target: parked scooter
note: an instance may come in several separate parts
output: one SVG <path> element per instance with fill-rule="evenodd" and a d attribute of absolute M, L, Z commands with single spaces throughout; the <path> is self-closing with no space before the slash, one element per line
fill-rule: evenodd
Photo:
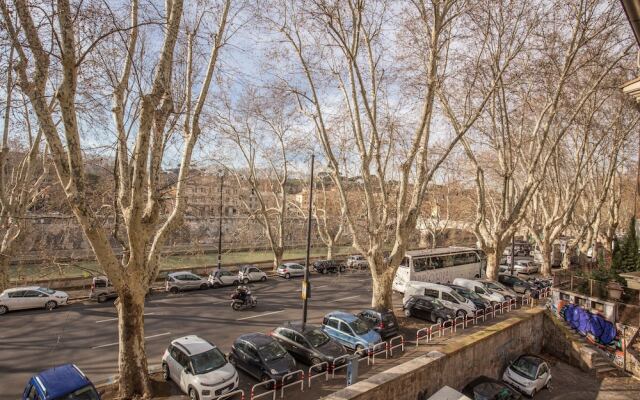
<path fill-rule="evenodd" d="M 254 308 L 257 306 L 257 298 L 252 295 L 250 290 L 245 286 L 238 286 L 235 292 L 231 296 L 232 301 L 231 306 L 233 310 L 237 311 L 245 309 Z"/>

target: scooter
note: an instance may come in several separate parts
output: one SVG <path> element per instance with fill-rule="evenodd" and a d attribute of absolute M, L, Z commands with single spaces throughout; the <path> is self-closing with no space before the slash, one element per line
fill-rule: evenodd
<path fill-rule="evenodd" d="M 257 297 L 254 297 L 248 289 L 245 294 L 245 301 L 243 302 L 240 298 L 238 293 L 234 292 L 231 296 L 232 301 L 230 305 L 231 305 L 232 309 L 236 311 L 253 308 L 257 307 Z"/>

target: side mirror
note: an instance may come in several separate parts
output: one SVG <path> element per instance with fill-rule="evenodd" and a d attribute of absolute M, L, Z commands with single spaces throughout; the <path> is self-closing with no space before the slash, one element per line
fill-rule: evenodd
<path fill-rule="evenodd" d="M 192 368 L 191 365 L 188 365 L 185 369 L 185 373 L 187 374 L 191 374 L 190 375 L 194 372 L 192 372 Z"/>

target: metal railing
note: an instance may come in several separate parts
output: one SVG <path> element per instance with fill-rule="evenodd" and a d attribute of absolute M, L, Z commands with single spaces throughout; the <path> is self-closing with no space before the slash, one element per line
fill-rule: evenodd
<path fill-rule="evenodd" d="M 304 375 L 304 371 L 302 370 L 296 370 L 298 371 L 294 371 L 287 374 L 282 377 L 282 382 L 280 394 L 280 398 L 284 398 L 284 392 L 285 388 L 300 384 L 300 390 L 304 392 L 304 381 L 305 383 Z M 285 382 L 288 377 L 298 375 L 299 373 L 299 378 L 291 383 L 285 384 Z"/>
<path fill-rule="evenodd" d="M 272 379 L 262 382 L 256 384 L 251 387 L 250 395 L 250 399 L 253 400 L 271 395 L 272 400 L 276 400 L 276 381 L 273 379 Z M 260 387 L 264 387 L 267 391 L 263 393 L 259 394 L 255 394 L 255 389 Z M 266 388 L 271 383 L 271 389 Z"/>
<path fill-rule="evenodd" d="M 241 398 L 239 399 L 243 400 L 245 399 L 245 395 L 244 390 L 238 389 L 237 390 L 215 397 L 215 400 L 225 400 L 235 396 L 239 394 L 241 395 Z"/>
<path fill-rule="evenodd" d="M 382 342 L 374 345 L 370 348 L 370 352 L 369 352 L 371 360 L 371 364 L 375 364 L 375 359 L 376 355 L 384 354 L 386 360 L 388 357 L 388 352 L 389 354 L 388 346 L 387 342 Z M 382 348 L 382 351 L 377 349 Z"/>
<path fill-rule="evenodd" d="M 463 329 L 465 328 L 465 324 L 466 316 L 458 316 L 460 317 L 456 317 L 453 322 L 453 332 L 455 333 L 460 325 L 462 326 L 462 330 Z"/>
<path fill-rule="evenodd" d="M 400 348 L 403 353 L 404 351 L 404 339 L 402 335 L 399 335 L 389 339 L 388 344 L 388 350 L 391 357 L 393 357 L 393 350 L 399 348 Z M 399 340 L 399 344 L 393 344 L 393 342 Z"/>
<path fill-rule="evenodd" d="M 346 354 L 345 355 L 335 358 L 332 363 L 332 378 L 335 378 L 335 372 L 340 369 L 345 368 L 346 368 L 348 364 L 349 363 L 345 362 L 341 365 L 337 365 L 337 362 L 341 360 L 345 360 L 350 356 Z"/>
<path fill-rule="evenodd" d="M 426 338 L 427 344 L 431 339 L 431 329 L 430 327 L 426 327 L 418 330 L 417 329 L 416 336 L 416 347 L 418 347 L 420 343 L 420 339 L 421 340 Z"/>
<path fill-rule="evenodd" d="M 442 323 L 442 326 L 440 330 L 442 333 L 444 336 L 446 329 L 449 329 L 451 334 L 453 334 L 454 330 L 453 332 L 453 320 L 448 319 Z"/>
<path fill-rule="evenodd" d="M 312 365 L 309 369 L 307 375 L 308 377 L 308 386 L 310 389 L 312 379 L 315 379 L 324 376 L 326 377 L 325 381 L 329 381 L 329 365 L 327 361 Z M 313 372 L 315 371 L 321 371 L 314 375 Z M 324 369 L 321 367 L 324 366 Z"/>

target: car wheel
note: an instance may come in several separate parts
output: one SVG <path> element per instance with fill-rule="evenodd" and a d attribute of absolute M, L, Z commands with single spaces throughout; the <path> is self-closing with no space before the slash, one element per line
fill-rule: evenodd
<path fill-rule="evenodd" d="M 322 360 L 318 359 L 320 358 L 311 358 L 310 363 L 311 366 L 316 365 L 322 363 Z M 325 367 L 317 367 L 313 369 L 314 371 L 315 372 L 319 372 L 323 371 Z"/>
<path fill-rule="evenodd" d="M 235 358 L 231 353 L 228 357 L 228 359 L 229 363 L 235 367 L 237 363 L 236 362 Z"/>
<path fill-rule="evenodd" d="M 239 281 L 238 280 L 234 280 L 232 284 L 233 286 L 237 286 L 239 285 Z"/>
<path fill-rule="evenodd" d="M 260 280 L 263 282 L 267 280 L 267 277 L 266 276 L 262 276 Z"/>
<path fill-rule="evenodd" d="M 175 294 L 179 293 L 179 289 L 176 287 L 171 287 L 169 291 L 170 293 Z"/>
<path fill-rule="evenodd" d="M 464 317 L 466 318 L 467 313 L 463 310 L 459 310 L 456 312 L 456 316 L 459 317 Z"/>
<path fill-rule="evenodd" d="M 57 303 L 55 301 L 51 300 L 45 304 L 45 309 L 50 311 L 56 308 L 57 307 Z"/>
<path fill-rule="evenodd" d="M 213 288 L 217 288 L 216 289 L 221 287 L 221 284 L 218 282 L 214 282 L 212 285 Z"/>
<path fill-rule="evenodd" d="M 0 306 L 0 315 L 2 315 L 8 312 L 8 307 L 4 306 Z"/>
<path fill-rule="evenodd" d="M 249 279 L 248 278 L 244 278 L 243 281 L 242 281 L 244 285 L 245 285 L 249 283 Z"/>
<path fill-rule="evenodd" d="M 355 352 L 359 352 L 365 349 L 365 347 L 363 345 L 359 344 L 355 346 Z M 367 356 L 367 354 L 365 354 L 361 357 L 363 358 Z"/>
<path fill-rule="evenodd" d="M 436 323 L 440 325 L 442 325 L 444 323 L 444 319 L 441 317 L 437 317 L 436 319 Z"/>
<path fill-rule="evenodd" d="M 410 308 L 409 310 L 408 308 L 404 310 L 404 313 L 406 317 L 411 317 L 412 314 Z"/>
<path fill-rule="evenodd" d="M 107 296 L 104 294 L 100 294 L 99 296 L 98 294 L 97 301 L 99 303 L 103 303 L 107 300 Z"/>
<path fill-rule="evenodd" d="M 203 283 L 203 284 L 200 285 L 200 289 L 203 290 L 207 289 L 209 288 L 208 284 Z"/>
<path fill-rule="evenodd" d="M 189 396 L 190 400 L 199 400 L 197 391 L 193 388 L 192 387 L 189 391 Z"/>
<path fill-rule="evenodd" d="M 534 388 L 531 393 L 530 396 L 532 398 L 534 398 L 537 392 L 538 391 Z"/>
<path fill-rule="evenodd" d="M 290 279 L 291 277 L 290 273 L 286 273 L 284 277 L 286 279 Z"/>
<path fill-rule="evenodd" d="M 163 363 L 162 366 L 162 376 L 163 380 L 168 381 L 169 381 L 170 377 L 170 372 L 168 367 L 167 364 Z"/>

